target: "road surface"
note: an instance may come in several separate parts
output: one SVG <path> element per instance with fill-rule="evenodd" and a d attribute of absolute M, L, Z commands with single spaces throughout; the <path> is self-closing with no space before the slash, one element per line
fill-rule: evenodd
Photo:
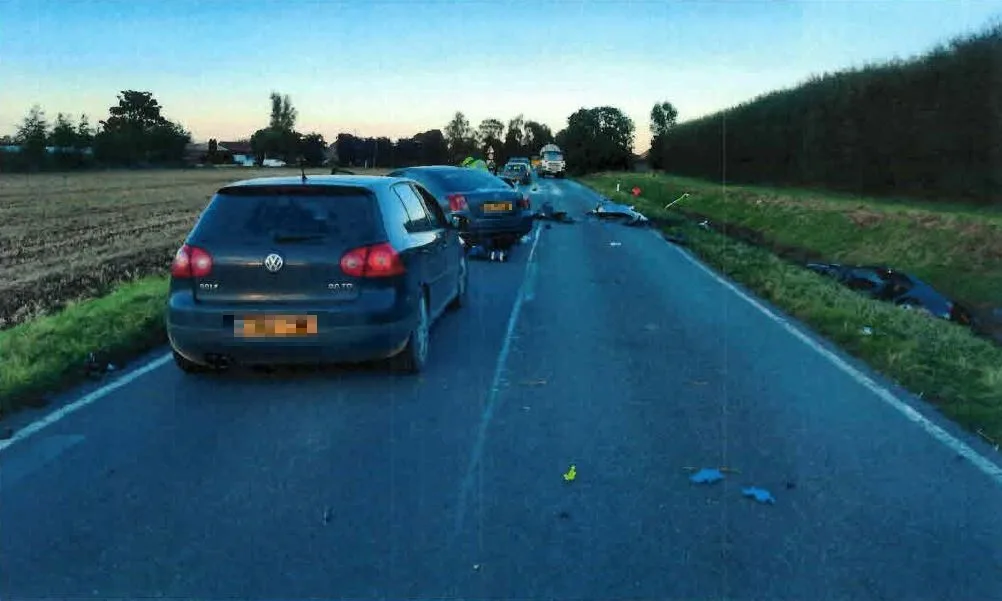
<path fill-rule="evenodd" d="M 421 378 L 391 377 L 375 369 L 185 377 L 168 361 L 25 437 L 0 451 L 0 598 L 321 598 L 722 599 L 982 600 L 1002 598 L 1002 485 L 959 453 L 951 437 L 938 440 L 852 375 L 651 232 L 602 222 L 539 226 L 537 238 L 517 248 L 510 263 L 471 262 L 470 303 L 435 327 L 429 368 Z M 581 216 L 596 197 L 574 182 L 544 180 L 535 196 Z M 723 466 L 741 471 L 713 485 L 692 485 L 684 468 Z M 767 488 L 777 500 L 772 506 L 741 497 L 742 487 Z M 978 449 L 985 449 L 920 407 L 929 420 Z M 578 478 L 567 483 L 562 476 L 573 463 Z"/>

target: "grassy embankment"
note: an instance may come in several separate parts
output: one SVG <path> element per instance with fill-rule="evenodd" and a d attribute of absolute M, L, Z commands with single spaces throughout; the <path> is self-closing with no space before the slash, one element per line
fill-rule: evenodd
<path fill-rule="evenodd" d="M 864 264 L 885 264 L 915 274 L 943 292 L 974 307 L 983 316 L 1002 303 L 1002 211 L 952 205 L 867 199 L 829 193 L 746 186 L 727 186 L 663 174 L 597 174 L 580 180 L 614 200 L 631 203 L 670 232 L 683 234 L 687 245 L 709 264 L 797 318 L 889 378 L 933 402 L 947 417 L 1002 443 L 1002 348 L 958 325 L 868 299 L 796 264 L 809 260 Z M 638 199 L 615 190 L 618 181 L 624 191 L 637 186 L 643 191 Z M 708 230 L 697 226 L 705 218 L 722 230 Z M 663 207 L 685 193 L 690 195 L 666 212 Z"/>
<path fill-rule="evenodd" d="M 0 415 L 8 414 L 22 404 L 34 404 L 47 393 L 82 380 L 88 355 L 93 351 L 102 362 L 119 362 L 165 342 L 164 317 L 167 266 L 176 249 L 213 192 L 227 182 L 254 177 L 299 174 L 297 169 L 229 169 L 128 171 L 45 174 L 0 174 Z M 387 170 L 352 170 L 357 173 L 380 174 Z M 329 173 L 329 170 L 307 170 L 308 175 Z"/>

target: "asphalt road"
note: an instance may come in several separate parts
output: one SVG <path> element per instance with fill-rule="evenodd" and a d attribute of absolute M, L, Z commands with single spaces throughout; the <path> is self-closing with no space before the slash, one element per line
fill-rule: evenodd
<path fill-rule="evenodd" d="M 538 241 L 518 246 L 510 263 L 472 263 L 469 305 L 441 321 L 433 332 L 430 366 L 421 378 L 392 377 L 377 369 L 332 370 L 186 377 L 169 362 L 0 451 L 0 598 L 284 598 L 726 599 L 981 600 L 1002 598 L 1002 485 L 843 370 L 654 234 L 614 224 L 584 221 L 538 229 Z M 573 182 L 544 180 L 535 196 L 581 216 L 596 197 Z M 740 471 L 713 485 L 690 484 L 685 467 L 731 467 Z M 776 504 L 760 504 L 741 495 L 742 486 L 768 488 Z M 918 406 L 929 419 L 978 449 L 984 448 Z M 572 463 L 578 471 L 573 483 L 561 477 Z"/>

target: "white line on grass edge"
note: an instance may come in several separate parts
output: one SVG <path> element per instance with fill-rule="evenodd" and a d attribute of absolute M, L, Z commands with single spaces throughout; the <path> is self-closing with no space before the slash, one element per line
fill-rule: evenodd
<path fill-rule="evenodd" d="M 85 395 L 79 399 L 55 411 L 19 430 L 9 439 L 0 441 L 0 454 L 14 444 L 27 438 L 73 413 L 91 404 L 118 389 L 159 368 L 172 359 L 172 355 L 169 353 L 159 357 L 107 384 Z"/>
<path fill-rule="evenodd" d="M 669 246 L 732 292 L 762 313 L 873 393 L 880 399 L 898 411 L 910 421 L 916 424 L 932 437 L 968 460 L 998 484 L 1002 485 L 1002 468 L 992 461 L 924 416 L 906 402 L 834 353 L 820 344 L 781 316 L 776 314 L 756 299 L 748 295 L 686 251 L 670 243 Z"/>

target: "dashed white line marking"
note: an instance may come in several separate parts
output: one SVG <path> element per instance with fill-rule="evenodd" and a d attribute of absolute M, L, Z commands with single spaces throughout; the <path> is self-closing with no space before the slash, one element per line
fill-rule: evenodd
<path fill-rule="evenodd" d="M 536 249 L 540 238 L 541 228 L 537 226 L 534 232 L 533 240 L 522 282 L 514 302 L 496 364 L 490 389 L 489 389 L 468 465 L 464 478 L 460 486 L 454 532 L 457 536 L 461 529 L 465 515 L 467 499 L 474 482 L 474 476 L 477 469 L 481 467 L 481 459 L 489 425 L 493 416 L 514 333 L 522 306 L 525 301 L 530 279 L 529 269 L 535 259 Z"/>

